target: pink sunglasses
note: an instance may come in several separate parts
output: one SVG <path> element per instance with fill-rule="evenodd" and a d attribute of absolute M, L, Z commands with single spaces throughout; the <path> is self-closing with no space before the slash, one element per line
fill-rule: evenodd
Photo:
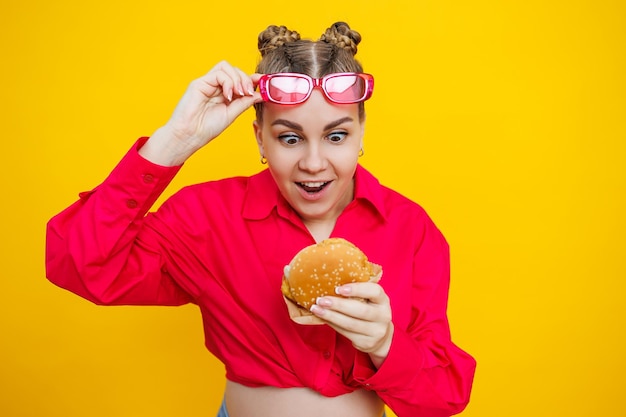
<path fill-rule="evenodd" d="M 372 75 L 364 73 L 339 73 L 329 74 L 321 78 L 313 78 L 305 74 L 295 73 L 276 73 L 263 75 L 259 82 L 259 90 L 264 101 L 282 104 L 301 104 L 309 98 L 313 88 L 320 87 L 328 100 L 334 103 L 340 104 L 357 103 L 369 99 L 373 93 L 374 79 Z"/>

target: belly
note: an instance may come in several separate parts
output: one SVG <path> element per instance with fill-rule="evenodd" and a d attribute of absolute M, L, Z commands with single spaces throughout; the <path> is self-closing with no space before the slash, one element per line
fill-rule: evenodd
<path fill-rule="evenodd" d="M 335 397 L 327 397 L 307 388 L 283 388 L 267 387 L 251 388 L 227 380 L 225 396 L 226 406 L 230 417 L 318 417 L 322 416 L 327 417 L 381 417 L 384 410 L 384 404 L 374 392 L 363 390 L 358 390 L 351 393 Z"/>

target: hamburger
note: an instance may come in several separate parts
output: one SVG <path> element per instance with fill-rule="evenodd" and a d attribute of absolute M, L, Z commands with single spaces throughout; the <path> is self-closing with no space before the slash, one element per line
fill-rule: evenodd
<path fill-rule="evenodd" d="M 329 295 L 336 295 L 335 288 L 348 283 L 361 282 L 378 282 L 382 274 L 382 267 L 369 261 L 367 257 L 360 249 L 350 242 L 341 238 L 329 238 L 318 243 L 304 248 L 294 256 L 290 263 L 284 269 L 281 290 L 288 307 L 291 318 L 295 321 L 302 324 L 312 324 L 323 323 L 320 319 L 312 315 L 309 308 L 316 303 L 317 298 Z"/>

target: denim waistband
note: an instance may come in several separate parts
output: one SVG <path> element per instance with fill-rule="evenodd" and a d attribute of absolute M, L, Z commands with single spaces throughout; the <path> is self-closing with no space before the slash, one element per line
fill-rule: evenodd
<path fill-rule="evenodd" d="M 225 400 L 223 400 L 217 415 L 217 417 L 229 417 L 228 412 L 226 408 L 226 405 Z"/>

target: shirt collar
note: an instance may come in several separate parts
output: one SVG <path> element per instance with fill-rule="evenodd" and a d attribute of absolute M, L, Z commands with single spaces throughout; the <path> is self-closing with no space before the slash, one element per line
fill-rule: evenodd
<path fill-rule="evenodd" d="M 245 219 L 258 220 L 268 217 L 273 209 L 277 208 L 277 213 L 288 218 L 296 214 L 281 194 L 269 170 L 270 169 L 266 169 L 250 177 L 246 192 L 242 215 Z M 363 202 L 370 205 L 381 218 L 386 221 L 388 217 L 388 213 L 385 205 L 383 190 L 378 180 L 368 171 L 358 164 L 355 173 L 355 194 L 354 198 L 358 203 Z"/>
<path fill-rule="evenodd" d="M 365 201 L 371 205 L 375 212 L 385 221 L 387 221 L 389 214 L 385 203 L 384 192 L 384 188 L 372 174 L 360 165 L 358 165 L 355 174 L 355 200 L 360 200 Z"/>

